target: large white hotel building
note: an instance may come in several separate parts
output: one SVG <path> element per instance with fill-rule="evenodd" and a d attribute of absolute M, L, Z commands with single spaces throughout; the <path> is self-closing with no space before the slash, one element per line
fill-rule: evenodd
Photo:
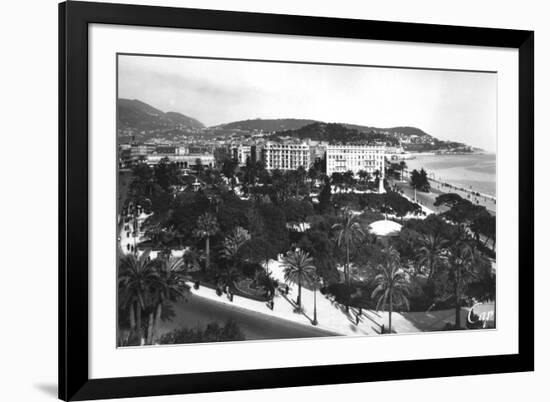
<path fill-rule="evenodd" d="M 311 163 L 310 147 L 308 143 L 291 141 L 285 142 L 269 141 L 265 143 L 263 150 L 263 159 L 267 170 L 273 170 L 277 169 L 282 170 L 296 170 L 301 166 L 308 170 Z"/>
<path fill-rule="evenodd" d="M 329 176 L 336 172 L 343 173 L 347 171 L 351 171 L 355 174 L 362 170 L 367 172 L 372 175 L 377 169 L 382 175 L 384 170 L 385 146 L 377 145 L 354 145 L 346 144 L 344 145 L 328 145 L 326 149 L 326 174 Z"/>

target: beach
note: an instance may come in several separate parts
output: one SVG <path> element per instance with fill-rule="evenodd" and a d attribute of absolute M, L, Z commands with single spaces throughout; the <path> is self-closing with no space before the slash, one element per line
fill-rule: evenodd
<path fill-rule="evenodd" d="M 414 159 L 406 159 L 405 162 L 409 171 L 415 169 L 419 170 L 422 168 L 426 170 L 430 179 L 440 182 L 448 183 L 460 188 L 496 197 L 496 154 L 485 153 L 483 154 L 441 155 L 427 154 L 420 154 L 414 155 Z"/>

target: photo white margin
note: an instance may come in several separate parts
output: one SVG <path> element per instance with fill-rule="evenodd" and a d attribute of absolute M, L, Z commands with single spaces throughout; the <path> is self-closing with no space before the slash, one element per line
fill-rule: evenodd
<path fill-rule="evenodd" d="M 514 49 L 307 37 L 105 25 L 93 24 L 89 26 L 89 264 L 89 346 L 89 378 L 102 378 L 338 364 L 472 356 L 518 353 L 518 345 L 518 247 L 518 52 Z M 498 251 L 497 258 L 497 330 L 428 333 L 369 337 L 344 337 L 209 344 L 199 344 L 117 349 L 115 343 L 116 335 L 116 206 L 116 53 L 133 53 L 276 60 L 411 67 L 498 71 L 497 194 L 498 203 L 497 226 Z"/>

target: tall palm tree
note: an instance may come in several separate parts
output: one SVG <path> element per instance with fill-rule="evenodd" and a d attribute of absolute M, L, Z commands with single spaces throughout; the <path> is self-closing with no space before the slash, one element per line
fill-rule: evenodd
<path fill-rule="evenodd" d="M 183 258 L 185 266 L 185 270 L 188 272 L 195 272 L 199 270 L 200 270 L 199 257 L 199 252 L 194 248 L 189 248 L 184 251 Z"/>
<path fill-rule="evenodd" d="M 206 259 L 205 270 L 208 270 L 210 263 L 210 237 L 214 235 L 219 231 L 219 227 L 216 218 L 210 213 L 206 212 L 198 218 L 197 222 L 197 226 L 194 232 L 195 237 L 201 239 L 205 239 L 205 247 Z"/>
<path fill-rule="evenodd" d="M 313 165 L 308 169 L 307 173 L 307 177 L 311 182 L 311 184 L 309 189 L 311 192 L 311 185 L 315 184 L 315 183 L 320 177 L 321 172 L 317 169 L 315 165 Z"/>
<path fill-rule="evenodd" d="M 455 309 L 455 328 L 460 330 L 461 324 L 461 317 L 460 315 L 462 303 L 465 297 L 465 292 L 468 285 L 476 276 L 475 269 L 476 261 L 480 258 L 479 253 L 475 248 L 473 243 L 464 229 L 461 229 L 457 239 L 450 248 L 449 269 L 449 281 L 452 287 Z"/>
<path fill-rule="evenodd" d="M 403 181 L 403 177 L 404 169 L 408 168 L 407 167 L 407 166 L 406 162 L 402 160 L 399 164 L 401 173 L 401 181 Z"/>
<path fill-rule="evenodd" d="M 299 195 L 300 189 L 303 188 L 307 174 L 307 170 L 302 166 L 300 166 L 296 169 L 295 174 L 295 196 L 298 197 Z"/>
<path fill-rule="evenodd" d="M 445 263 L 446 246 L 448 245 L 448 241 L 437 233 L 433 234 L 424 234 L 419 237 L 419 246 L 417 255 L 418 259 L 418 263 L 426 267 L 428 271 L 428 280 L 432 280 L 441 266 Z"/>
<path fill-rule="evenodd" d="M 239 259 L 239 253 L 242 247 L 251 237 L 247 230 L 239 226 L 238 226 L 224 239 L 222 248 L 220 252 L 222 257 L 229 261 L 232 265 L 228 265 L 225 274 L 226 283 L 231 285 L 237 274 L 235 267 Z"/>
<path fill-rule="evenodd" d="M 384 250 L 384 256 L 383 263 L 378 265 L 377 269 L 379 272 L 375 279 L 376 288 L 373 291 L 371 297 L 377 300 L 377 310 L 388 307 L 389 315 L 389 321 L 388 330 L 390 334 L 392 330 L 392 314 L 394 306 L 404 306 L 408 311 L 409 307 L 408 296 L 410 292 L 409 283 L 406 275 L 400 265 L 400 254 L 391 246 Z"/>
<path fill-rule="evenodd" d="M 122 307 L 129 309 L 131 332 L 135 331 L 140 341 L 142 338 L 142 326 L 141 322 L 142 312 L 146 309 L 152 287 L 156 282 L 158 278 L 158 274 L 155 269 L 153 261 L 149 258 L 150 250 L 146 250 L 142 255 L 138 257 L 133 254 L 126 255 L 120 262 L 118 277 L 119 295 L 119 300 Z"/>
<path fill-rule="evenodd" d="M 302 250 L 296 250 L 296 251 L 287 253 L 287 254 L 283 259 L 282 264 L 284 271 L 284 275 L 285 281 L 298 284 L 298 294 L 297 301 L 298 309 L 301 309 L 301 296 L 302 284 L 308 281 L 308 279 L 316 268 L 313 264 L 313 260 L 308 253 Z"/>
<path fill-rule="evenodd" d="M 227 259 L 233 261 L 238 257 L 238 253 L 241 248 L 251 237 L 247 230 L 237 225 L 233 230 L 223 241 L 223 246 L 221 252 L 222 256 Z"/>
<path fill-rule="evenodd" d="M 337 230 L 337 245 L 340 247 L 345 249 L 346 259 L 344 270 L 345 280 L 348 290 L 346 309 L 349 312 L 350 296 L 350 247 L 360 241 L 365 235 L 365 234 L 360 224 L 352 213 L 349 208 L 345 208 L 343 212 L 343 219 L 341 223 L 334 224 L 332 227 L 333 230 Z"/>
<path fill-rule="evenodd" d="M 155 315 L 153 318 L 153 308 L 150 312 L 147 341 L 148 344 L 153 344 L 158 337 L 157 333 L 159 324 L 161 320 L 163 306 L 170 302 L 175 302 L 186 299 L 190 293 L 190 287 L 186 284 L 184 275 L 186 266 L 184 259 L 180 258 L 168 257 L 156 261 L 156 266 L 157 276 L 152 287 L 152 298 L 154 302 L 154 311 Z"/>

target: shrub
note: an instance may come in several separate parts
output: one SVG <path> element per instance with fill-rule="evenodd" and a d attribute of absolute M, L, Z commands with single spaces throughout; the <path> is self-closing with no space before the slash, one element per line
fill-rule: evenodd
<path fill-rule="evenodd" d="M 333 283 L 326 287 L 326 293 L 334 296 L 336 301 L 341 304 L 345 304 L 348 299 L 348 295 L 354 292 L 353 284 L 348 292 L 348 285 L 341 283 Z"/>
<path fill-rule="evenodd" d="M 229 320 L 222 326 L 216 322 L 211 322 L 203 329 L 195 329 L 183 328 L 176 329 L 163 335 L 160 340 L 160 344 L 174 344 L 191 343 L 212 342 L 235 341 L 240 341 L 245 340 L 245 336 L 239 326 L 233 320 Z"/>

